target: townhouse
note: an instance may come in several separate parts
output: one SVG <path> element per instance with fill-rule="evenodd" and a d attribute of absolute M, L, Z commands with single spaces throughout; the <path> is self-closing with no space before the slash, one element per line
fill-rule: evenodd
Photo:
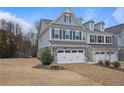
<path fill-rule="evenodd" d="M 63 13 L 53 20 L 45 19 L 41 19 L 41 30 L 38 36 L 38 57 L 40 57 L 40 55 L 42 52 L 46 47 L 50 49 L 55 58 L 55 62 L 60 63 L 77 63 L 90 62 L 95 63 L 101 60 L 109 60 L 114 61 L 118 60 L 118 47 L 114 46 L 113 45 L 112 38 L 113 34 L 112 33 L 104 32 L 104 27 L 105 23 L 103 22 L 95 23 L 93 19 L 88 21 L 84 23 L 81 17 L 79 17 L 77 18 L 72 11 L 68 8 L 66 9 L 65 9 Z"/>
<path fill-rule="evenodd" d="M 124 24 L 118 24 L 120 25 L 116 25 L 105 29 L 105 31 L 113 34 L 113 44 L 114 46 L 118 46 L 119 50 L 118 51 L 118 60 L 120 61 L 124 61 Z"/>

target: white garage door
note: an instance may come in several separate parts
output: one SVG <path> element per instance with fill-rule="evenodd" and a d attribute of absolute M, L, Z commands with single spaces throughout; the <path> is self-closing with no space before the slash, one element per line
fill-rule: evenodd
<path fill-rule="evenodd" d="M 76 50 L 78 49 L 58 49 L 57 54 L 57 63 L 81 63 L 85 61 L 85 51 L 81 49 Z"/>
<path fill-rule="evenodd" d="M 104 60 L 105 58 L 104 52 L 96 52 L 95 58 L 97 63 L 98 62 L 101 60 Z"/>
<path fill-rule="evenodd" d="M 111 62 L 117 61 L 118 58 L 117 57 L 116 53 L 112 52 L 111 55 Z"/>
<path fill-rule="evenodd" d="M 96 52 L 96 57 L 95 55 L 96 62 L 100 62 L 98 61 L 102 60 L 104 61 L 105 60 L 110 60 L 112 62 L 117 61 L 118 58 L 117 57 L 116 53 L 112 52 L 107 52 L 107 56 L 103 53 L 105 52 Z"/>

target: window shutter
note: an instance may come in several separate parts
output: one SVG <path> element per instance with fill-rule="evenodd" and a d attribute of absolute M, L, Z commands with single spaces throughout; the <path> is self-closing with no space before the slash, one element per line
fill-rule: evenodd
<path fill-rule="evenodd" d="M 66 15 L 64 15 L 64 22 L 66 22 Z"/>
<path fill-rule="evenodd" d="M 69 21 L 71 24 L 71 16 L 69 16 Z"/>
<path fill-rule="evenodd" d="M 62 37 L 62 30 L 60 28 L 60 40 Z"/>
<path fill-rule="evenodd" d="M 80 41 L 81 39 L 81 31 L 80 33 Z"/>
<path fill-rule="evenodd" d="M 72 41 L 72 31 L 70 31 L 70 38 Z"/>
<path fill-rule="evenodd" d="M 65 39 L 65 30 L 63 30 L 63 39 Z"/>
<path fill-rule="evenodd" d="M 52 38 L 54 38 L 54 29 L 52 29 Z"/>
<path fill-rule="evenodd" d="M 75 32 L 73 30 L 73 40 L 75 40 Z"/>

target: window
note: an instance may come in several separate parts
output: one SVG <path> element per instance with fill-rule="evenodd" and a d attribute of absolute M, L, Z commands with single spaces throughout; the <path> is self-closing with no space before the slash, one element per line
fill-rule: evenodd
<path fill-rule="evenodd" d="M 101 31 L 104 31 L 104 25 L 101 25 Z"/>
<path fill-rule="evenodd" d="M 81 32 L 77 31 L 76 33 L 75 31 L 75 38 L 76 40 L 80 40 L 81 38 Z"/>
<path fill-rule="evenodd" d="M 64 22 L 69 23 L 71 23 L 71 16 L 69 15 L 64 15 Z"/>
<path fill-rule="evenodd" d="M 83 51 L 81 50 L 77 51 L 80 53 L 83 53 Z"/>
<path fill-rule="evenodd" d="M 104 36 L 98 36 L 98 43 L 104 43 Z"/>
<path fill-rule="evenodd" d="M 77 53 L 77 51 L 76 50 L 72 50 L 72 53 Z"/>
<path fill-rule="evenodd" d="M 70 39 L 70 30 L 66 30 L 65 33 L 65 39 Z"/>
<path fill-rule="evenodd" d="M 91 23 L 90 25 L 90 29 L 93 30 L 94 30 L 94 23 Z"/>
<path fill-rule="evenodd" d="M 96 54 L 99 54 L 99 52 L 96 52 Z"/>
<path fill-rule="evenodd" d="M 70 53 L 70 51 L 68 50 L 66 50 L 65 53 Z"/>
<path fill-rule="evenodd" d="M 52 38 L 60 39 L 61 37 L 61 31 L 62 33 L 61 29 L 57 28 L 53 28 L 55 29 L 52 29 Z"/>
<path fill-rule="evenodd" d="M 84 31 L 83 33 L 83 41 L 85 41 L 86 37 L 86 33 Z"/>
<path fill-rule="evenodd" d="M 107 54 L 110 54 L 110 52 L 107 52 Z"/>
<path fill-rule="evenodd" d="M 104 54 L 104 52 L 101 52 L 101 54 Z"/>
<path fill-rule="evenodd" d="M 106 43 L 111 43 L 111 36 L 106 36 Z"/>
<path fill-rule="evenodd" d="M 111 54 L 116 54 L 113 52 L 111 52 Z"/>
<path fill-rule="evenodd" d="M 56 38 L 60 38 L 60 29 L 55 29 L 54 34 L 55 39 Z"/>
<path fill-rule="evenodd" d="M 94 35 L 90 35 L 90 42 L 96 42 L 96 38 L 98 38 Z"/>
<path fill-rule="evenodd" d="M 63 50 L 59 50 L 58 53 L 63 53 Z"/>

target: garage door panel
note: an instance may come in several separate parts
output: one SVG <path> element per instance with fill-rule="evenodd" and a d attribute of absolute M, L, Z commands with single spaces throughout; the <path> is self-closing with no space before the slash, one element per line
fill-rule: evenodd
<path fill-rule="evenodd" d="M 58 50 L 57 57 L 57 62 L 60 63 L 79 63 L 84 62 L 84 58 L 85 58 L 84 52 L 82 52 L 83 50 L 78 51 L 80 50 L 62 50 L 65 52 L 58 52 L 61 50 Z"/>

